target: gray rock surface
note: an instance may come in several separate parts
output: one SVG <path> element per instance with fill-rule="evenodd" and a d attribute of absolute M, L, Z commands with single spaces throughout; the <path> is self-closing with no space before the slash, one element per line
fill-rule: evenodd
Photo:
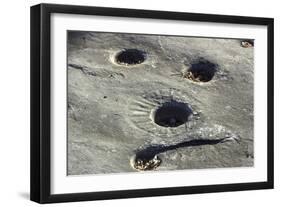
<path fill-rule="evenodd" d="M 145 169 L 154 170 L 175 170 L 232 167 L 249 167 L 254 165 L 253 138 L 253 103 L 254 47 L 241 47 L 242 40 L 148 35 L 122 34 L 90 32 L 68 31 L 68 144 L 68 175 L 131 172 L 137 172 L 143 168 L 136 169 L 136 160 L 140 159 L 139 166 L 151 161 Z M 143 52 L 146 59 L 141 63 L 133 65 L 118 64 L 115 56 L 125 49 L 137 49 Z M 215 72 L 211 80 L 207 82 L 201 82 L 190 75 L 190 68 L 214 67 Z M 162 125 L 155 123 L 157 115 Z"/>

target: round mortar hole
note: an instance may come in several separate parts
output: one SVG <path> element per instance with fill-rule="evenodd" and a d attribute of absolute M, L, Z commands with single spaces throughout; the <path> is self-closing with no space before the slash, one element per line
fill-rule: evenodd
<path fill-rule="evenodd" d="M 155 155 L 152 157 L 147 156 L 143 156 L 137 157 L 137 155 L 135 155 L 130 159 L 130 163 L 133 168 L 137 170 L 142 171 L 154 170 L 158 167 L 159 167 L 162 161 L 157 155 Z"/>
<path fill-rule="evenodd" d="M 192 113 L 191 109 L 184 103 L 176 102 L 177 101 L 173 101 L 164 104 L 155 110 L 154 115 L 154 122 L 158 125 L 164 127 L 177 127 L 187 122 L 189 117 Z"/>
<path fill-rule="evenodd" d="M 254 41 L 252 40 L 245 40 L 241 41 L 241 46 L 245 48 L 253 47 L 254 45 Z"/>
<path fill-rule="evenodd" d="M 200 60 L 197 62 L 190 65 L 192 66 L 188 69 L 187 74 L 184 75 L 184 77 L 196 82 L 207 82 L 212 80 L 217 70 L 217 65 L 206 60 Z"/>
<path fill-rule="evenodd" d="M 146 57 L 146 53 L 143 51 L 136 49 L 126 49 L 120 52 L 116 55 L 115 60 L 118 64 L 125 65 L 133 65 L 140 64 L 145 61 Z"/>

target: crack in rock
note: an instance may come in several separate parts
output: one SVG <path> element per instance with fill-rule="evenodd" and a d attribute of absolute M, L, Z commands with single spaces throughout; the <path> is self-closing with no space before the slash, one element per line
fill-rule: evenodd
<path fill-rule="evenodd" d="M 188 147 L 207 145 L 213 145 L 226 142 L 229 141 L 235 141 L 239 144 L 239 138 L 235 137 L 230 136 L 232 137 L 227 137 L 216 139 L 197 139 L 181 142 L 176 144 L 168 145 L 153 145 L 137 151 L 135 155 L 133 157 L 130 162 L 131 162 L 132 167 L 138 170 L 153 170 L 157 168 L 161 163 L 163 161 L 157 156 L 161 153 L 168 152 L 166 151 L 174 150 L 179 148 Z"/>
<path fill-rule="evenodd" d="M 96 76 L 97 74 L 94 72 L 90 71 L 87 67 L 75 64 L 68 64 L 68 66 L 78 70 L 81 70 L 84 74 L 92 76 Z"/>
<path fill-rule="evenodd" d="M 86 75 L 98 77 L 103 78 L 111 78 L 116 79 L 125 78 L 125 75 L 123 73 L 117 72 L 113 72 L 104 70 L 101 72 L 93 72 L 91 68 L 84 66 L 76 64 L 70 64 L 72 63 L 68 64 L 69 67 L 75 69 L 82 71 L 82 73 Z"/>

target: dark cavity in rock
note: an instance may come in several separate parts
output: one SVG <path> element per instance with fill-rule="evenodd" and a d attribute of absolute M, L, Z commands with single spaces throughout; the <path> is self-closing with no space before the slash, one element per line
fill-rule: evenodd
<path fill-rule="evenodd" d="M 115 60 L 118 64 L 125 65 L 133 65 L 140 64 L 145 61 L 146 57 L 146 53 L 143 51 L 136 49 L 126 49 L 124 50 L 123 50 L 116 55 Z"/>
<path fill-rule="evenodd" d="M 168 102 L 159 107 L 155 110 L 153 118 L 154 118 L 154 122 L 158 125 L 164 127 L 177 127 L 187 122 L 189 117 L 192 113 L 192 111 L 188 106 L 187 104 L 179 102 L 173 100 L 173 101 Z"/>
<path fill-rule="evenodd" d="M 184 78 L 187 78 L 193 81 L 198 82 L 207 82 L 212 80 L 217 70 L 217 65 L 207 60 L 203 59 L 199 59 L 199 60 L 191 64 L 191 65 L 186 74 L 184 74 Z"/>
<path fill-rule="evenodd" d="M 242 41 L 241 42 L 241 46 L 245 48 L 253 47 L 254 45 L 254 40 L 244 40 Z"/>

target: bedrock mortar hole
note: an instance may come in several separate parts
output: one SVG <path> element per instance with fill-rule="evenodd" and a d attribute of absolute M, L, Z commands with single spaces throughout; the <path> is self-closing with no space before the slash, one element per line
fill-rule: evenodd
<path fill-rule="evenodd" d="M 116 55 L 115 60 L 118 64 L 123 65 L 133 65 L 140 64 L 144 62 L 146 58 L 146 53 L 143 51 L 136 49 L 126 49 L 124 50 L 123 50 Z"/>
<path fill-rule="evenodd" d="M 254 45 L 254 40 L 244 40 L 242 41 L 241 42 L 241 46 L 245 48 L 253 47 Z"/>
<path fill-rule="evenodd" d="M 153 119 L 156 124 L 163 127 L 177 127 L 187 122 L 189 117 L 192 113 L 192 111 L 188 106 L 187 104 L 179 102 L 173 101 L 164 104 L 156 109 L 153 114 Z"/>
<path fill-rule="evenodd" d="M 199 60 L 196 62 L 191 64 L 190 68 L 188 69 L 187 73 L 184 77 L 196 82 L 208 82 L 212 80 L 217 70 L 217 65 L 208 61 L 209 60 L 201 59 L 203 60 Z"/>

